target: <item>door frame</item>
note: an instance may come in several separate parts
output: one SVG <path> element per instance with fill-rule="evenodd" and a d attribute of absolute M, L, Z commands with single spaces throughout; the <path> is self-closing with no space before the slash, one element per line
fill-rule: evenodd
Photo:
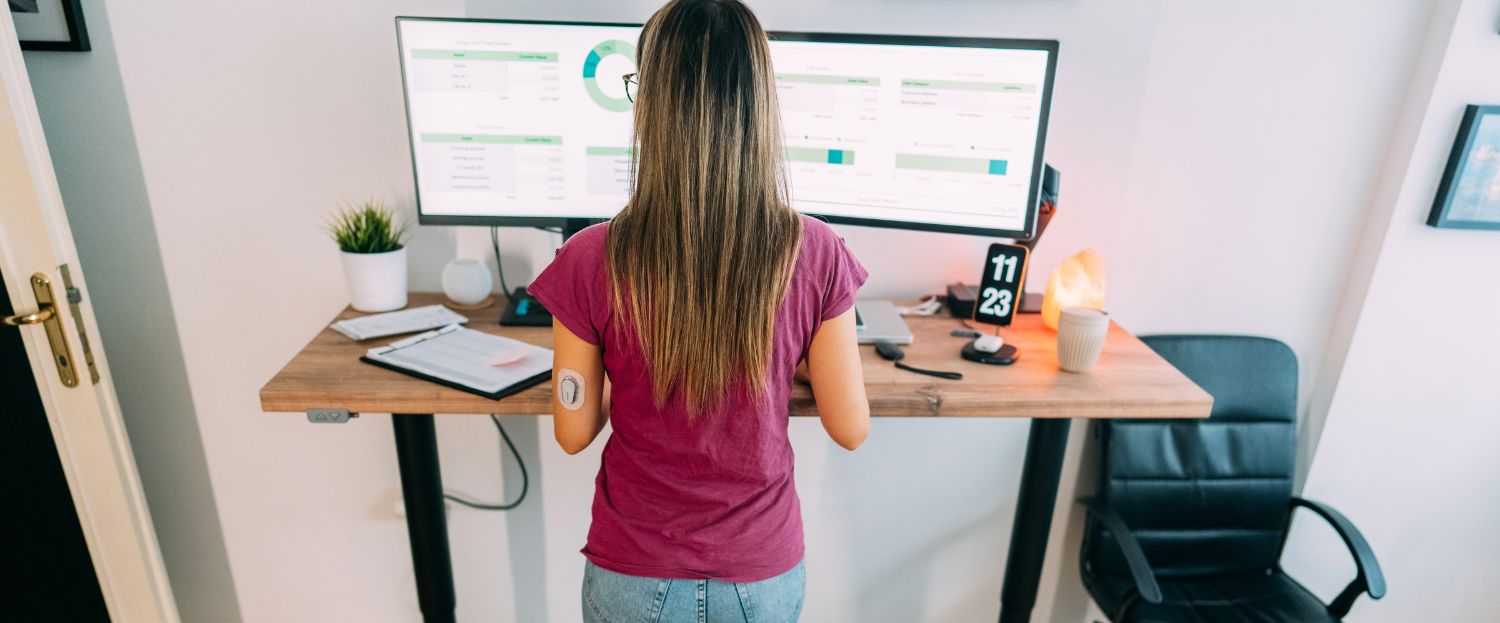
<path fill-rule="evenodd" d="M 119 623 L 180 621 L 105 358 L 85 279 L 80 267 L 13 22 L 0 17 L 0 266 L 8 296 L 18 315 L 37 311 L 37 302 L 30 288 L 30 275 L 43 272 L 51 280 L 71 360 L 75 362 L 77 386 L 67 387 L 61 379 L 42 325 L 10 327 L 0 329 L 20 331 L 83 532 L 112 621 Z M 64 291 L 62 267 L 67 265 L 73 285 L 83 293 L 82 302 L 70 306 Z M 92 380 L 80 333 L 87 335 L 99 380 Z"/>

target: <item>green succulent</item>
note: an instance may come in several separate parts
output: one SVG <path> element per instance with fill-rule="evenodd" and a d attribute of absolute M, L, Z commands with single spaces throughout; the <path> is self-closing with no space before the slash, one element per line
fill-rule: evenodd
<path fill-rule="evenodd" d="M 405 224 L 396 227 L 396 210 L 383 202 L 376 200 L 367 200 L 361 203 L 341 206 L 330 218 L 327 224 L 329 234 L 344 252 L 366 254 L 391 252 L 401 249 L 407 232 Z"/>

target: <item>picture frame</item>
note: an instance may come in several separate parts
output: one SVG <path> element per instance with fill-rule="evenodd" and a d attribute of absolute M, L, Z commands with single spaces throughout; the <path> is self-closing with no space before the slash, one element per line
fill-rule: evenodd
<path fill-rule="evenodd" d="M 1427 224 L 1434 227 L 1443 228 L 1500 230 L 1500 106 L 1468 105 L 1466 109 L 1452 150 L 1445 168 Z"/>
<path fill-rule="evenodd" d="M 90 46 L 80 0 L 6 0 L 10 13 L 15 25 L 21 49 L 26 50 L 59 51 L 90 51 Z"/>

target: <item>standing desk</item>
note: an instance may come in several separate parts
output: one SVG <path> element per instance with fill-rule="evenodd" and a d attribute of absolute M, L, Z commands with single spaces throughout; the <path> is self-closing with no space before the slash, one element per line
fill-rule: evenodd
<path fill-rule="evenodd" d="M 1032 419 L 1001 592 L 1000 623 L 1028 623 L 1036 600 L 1071 418 L 1207 418 L 1213 399 L 1124 329 L 1112 322 L 1102 356 L 1091 374 L 1070 374 L 1057 368 L 1055 337 L 1036 314 L 1017 315 L 1015 325 L 1003 331 L 1006 340 L 1020 349 L 1020 359 L 1012 366 L 987 366 L 962 360 L 958 353 L 965 340 L 948 335 L 964 323 L 947 316 L 906 317 L 915 338 L 904 361 L 919 367 L 962 371 L 965 380 L 950 381 L 898 370 L 867 347 L 860 347 L 872 417 L 1000 417 Z M 551 386 L 547 382 L 498 402 L 360 362 L 359 357 L 371 347 L 397 338 L 356 343 L 325 327 L 259 391 L 264 412 L 305 412 L 311 409 L 344 409 L 351 413 L 391 413 L 420 608 L 427 623 L 454 621 L 456 604 L 433 414 L 537 415 L 551 412 Z M 551 348 L 551 328 L 498 327 L 498 307 L 468 313 L 471 328 Z M 817 416 L 810 388 L 799 384 L 791 395 L 790 412 L 793 417 Z M 440 294 L 411 294 L 410 305 L 417 306 L 444 302 Z M 347 308 L 337 320 L 362 315 Z"/>

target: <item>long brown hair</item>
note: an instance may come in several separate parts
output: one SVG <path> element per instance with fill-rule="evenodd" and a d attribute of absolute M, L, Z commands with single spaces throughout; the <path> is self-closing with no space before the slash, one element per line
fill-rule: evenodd
<path fill-rule="evenodd" d="M 638 46 L 639 85 L 634 110 L 633 195 L 611 224 L 608 233 L 609 282 L 615 311 L 634 325 L 651 375 L 655 402 L 661 408 L 675 388 L 692 416 L 718 407 L 738 382 L 756 402 L 763 397 L 772 350 L 773 325 L 798 254 L 802 232 L 800 217 L 789 207 L 783 166 L 780 120 L 767 36 L 752 12 L 738 0 L 671 0 L 651 17 L 641 33 Z"/>

